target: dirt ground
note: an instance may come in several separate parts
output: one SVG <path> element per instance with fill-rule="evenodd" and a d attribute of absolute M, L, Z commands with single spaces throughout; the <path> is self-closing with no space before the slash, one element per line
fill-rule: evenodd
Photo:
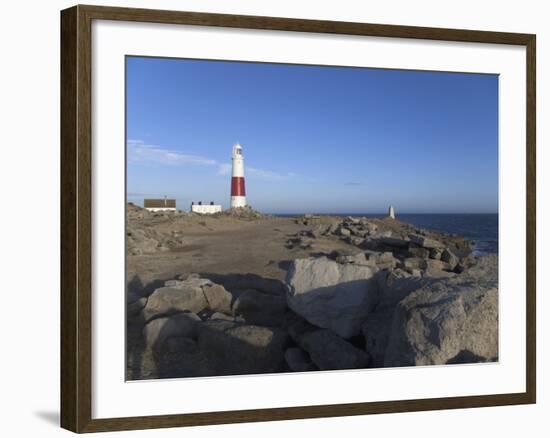
<path fill-rule="evenodd" d="M 287 240 L 302 230 L 311 229 L 320 224 L 328 224 L 337 218 L 324 217 L 310 225 L 296 223 L 295 218 L 287 218 L 275 217 L 249 221 L 225 217 L 214 218 L 206 217 L 187 217 L 158 223 L 154 225 L 159 231 L 180 233 L 185 243 L 180 247 L 167 251 L 135 256 L 127 255 L 127 277 L 129 282 L 138 279 L 145 286 L 155 281 L 171 279 L 179 275 L 193 273 L 214 273 L 219 274 L 244 273 L 253 273 L 263 277 L 284 280 L 289 260 L 321 253 L 328 253 L 335 249 L 356 248 L 333 236 L 322 236 L 313 240 L 313 248 L 305 249 L 298 248 L 288 249 L 285 245 Z"/>

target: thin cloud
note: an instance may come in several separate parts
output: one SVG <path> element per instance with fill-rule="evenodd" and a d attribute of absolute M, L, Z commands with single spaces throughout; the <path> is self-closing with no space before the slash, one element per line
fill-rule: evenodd
<path fill-rule="evenodd" d="M 184 154 L 176 151 L 170 150 L 154 145 L 148 144 L 141 140 L 127 140 L 127 152 L 128 160 L 134 162 L 145 162 L 175 166 L 204 166 L 216 168 L 219 175 L 230 175 L 232 167 L 230 163 L 222 163 L 204 156 L 189 154 Z M 277 172 L 253 167 L 246 166 L 246 173 L 252 178 L 256 178 L 268 181 L 275 181 L 288 179 L 296 175 L 292 173 L 282 174 Z"/>
<path fill-rule="evenodd" d="M 189 154 L 183 154 L 178 152 L 165 149 L 155 145 L 147 144 L 140 140 L 128 140 L 127 144 L 128 160 L 136 162 L 152 162 L 167 165 L 199 165 L 214 166 L 218 163 L 216 161 L 202 156 Z"/>
<path fill-rule="evenodd" d="M 344 185 L 347 186 L 358 186 L 363 185 L 359 182 L 345 182 Z"/>
<path fill-rule="evenodd" d="M 247 167 L 246 170 L 251 177 L 256 177 L 267 180 L 286 180 L 296 175 L 291 173 L 283 174 L 267 170 L 255 168 L 256 167 Z"/>

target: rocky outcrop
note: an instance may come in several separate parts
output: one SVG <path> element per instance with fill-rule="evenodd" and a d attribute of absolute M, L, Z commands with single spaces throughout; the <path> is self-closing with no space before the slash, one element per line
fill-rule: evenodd
<path fill-rule="evenodd" d="M 285 291 L 285 286 L 281 281 L 269 278 L 265 278 L 254 274 L 235 274 L 223 275 L 209 274 L 208 277 L 211 281 L 222 286 L 236 296 L 244 290 L 253 289 L 266 293 L 278 295 L 284 295 Z"/>
<path fill-rule="evenodd" d="M 143 318 L 146 322 L 156 317 L 170 315 L 175 313 L 188 311 L 198 313 L 205 309 L 209 309 L 216 312 L 231 313 L 232 296 L 223 286 L 215 284 L 212 281 L 194 276 L 190 276 L 185 280 L 171 280 L 166 282 L 166 286 L 157 289 L 148 297 L 147 302 L 142 311 Z"/>
<path fill-rule="evenodd" d="M 188 337 L 180 336 L 174 336 L 165 340 L 160 349 L 154 351 L 155 365 L 155 373 L 157 377 L 164 378 L 193 377 L 210 376 L 215 375 L 217 371 L 212 367 L 208 358 L 200 348 L 196 340 Z"/>
<path fill-rule="evenodd" d="M 311 238 L 309 238 L 299 235 L 289 238 L 288 239 L 285 246 L 289 249 L 293 249 L 298 248 L 303 250 L 312 248 L 312 243 Z"/>
<path fill-rule="evenodd" d="M 392 251 L 380 252 L 366 250 L 364 253 L 367 260 L 370 264 L 375 266 L 381 270 L 390 270 L 396 267 L 398 261 L 393 255 Z"/>
<path fill-rule="evenodd" d="M 140 255 L 149 253 L 153 253 L 161 250 L 162 246 L 156 238 L 147 235 L 146 231 L 141 229 L 133 229 L 127 228 L 127 250 L 130 255 Z"/>
<path fill-rule="evenodd" d="M 298 372 L 310 371 L 318 369 L 313 363 L 310 357 L 306 352 L 299 348 L 295 347 L 291 347 L 285 351 L 285 359 L 288 366 L 291 371 Z"/>
<path fill-rule="evenodd" d="M 446 248 L 442 253 L 440 257 L 442 261 L 447 263 L 449 266 L 449 270 L 454 270 L 460 261 L 460 260 L 450 249 Z"/>
<path fill-rule="evenodd" d="M 393 255 L 391 251 L 384 252 L 380 252 L 368 250 L 359 251 L 355 250 L 336 250 L 329 254 L 330 258 L 341 264 L 352 264 L 364 266 L 368 266 L 377 270 L 392 269 L 396 267 L 398 260 Z"/>
<path fill-rule="evenodd" d="M 248 324 L 257 324 L 269 326 L 277 326 L 281 325 L 287 306 L 285 298 L 283 295 L 268 294 L 254 289 L 248 289 L 240 293 L 233 306 L 233 313 L 243 318 Z"/>
<path fill-rule="evenodd" d="M 285 362 L 284 355 L 287 338 L 286 334 L 282 329 L 235 323 L 227 321 L 216 320 L 203 322 L 199 327 L 198 338 L 198 345 L 218 375 L 237 374 L 250 374 L 283 371 Z"/>
<path fill-rule="evenodd" d="M 380 367 L 384 366 L 384 360 L 389 337 L 391 333 L 392 327 L 391 323 L 397 304 L 412 292 L 428 282 L 434 280 L 413 276 L 407 272 L 401 269 L 396 269 L 391 272 L 381 272 L 376 275 L 380 290 L 380 302 L 374 311 L 370 313 L 362 326 L 362 330 L 365 340 L 365 348 L 368 352 L 370 356 L 370 366 L 375 367 Z"/>
<path fill-rule="evenodd" d="M 261 219 L 267 217 L 267 216 L 247 205 L 242 207 L 233 207 L 222 211 L 213 215 L 215 217 L 219 216 L 236 218 L 242 220 L 256 220 Z"/>
<path fill-rule="evenodd" d="M 398 248 L 408 248 L 410 243 L 409 239 L 389 236 L 390 237 L 380 237 L 379 242 L 386 246 Z"/>
<path fill-rule="evenodd" d="M 480 258 L 477 265 L 461 275 L 442 279 L 413 279 L 405 276 L 394 279 L 392 284 L 388 285 L 388 292 L 392 295 L 382 300 L 379 307 L 363 326 L 367 349 L 372 355 L 374 364 L 378 366 L 401 366 L 424 365 L 480 361 L 492 361 L 498 359 L 498 259 L 494 256 Z"/>
<path fill-rule="evenodd" d="M 150 296 L 142 312 L 145 321 L 148 321 L 155 317 L 173 314 L 179 312 L 188 311 L 197 313 L 207 307 L 207 303 L 200 283 L 195 282 L 179 287 L 163 287 L 155 290 Z"/>
<path fill-rule="evenodd" d="M 180 248 L 186 244 L 180 230 L 174 229 L 168 230 L 157 225 L 161 224 L 172 223 L 177 220 L 182 220 L 192 215 L 191 213 L 176 211 L 162 211 L 152 212 L 128 202 L 126 209 L 126 250 L 128 255 L 133 256 L 138 256 L 168 251 Z"/>
<path fill-rule="evenodd" d="M 293 226 L 292 232 L 281 234 L 280 246 L 287 246 L 289 258 L 268 262 L 269 269 L 287 269 L 286 282 L 251 274 L 230 273 L 234 268 L 218 271 L 224 273 L 183 274 L 167 281 L 149 279 L 146 285 L 139 282 L 129 283 L 127 298 L 128 327 L 136 333 L 129 342 L 144 348 L 139 354 L 128 355 L 134 363 L 144 364 L 136 375 L 144 377 L 172 377 L 293 372 L 474 362 L 495 360 L 498 356 L 498 318 L 497 257 L 477 258 L 469 255 L 468 246 L 458 237 L 419 229 L 395 220 L 347 217 L 343 219 L 311 216 L 295 219 L 308 228 L 300 230 Z M 160 247 L 170 248 L 165 238 L 176 215 L 158 215 L 136 211 L 161 224 L 155 235 L 148 232 L 140 216 L 127 237 L 142 246 L 141 253 L 163 251 Z M 305 253 L 312 257 L 295 259 L 296 255 Z M 148 258 L 134 259 L 141 264 L 147 264 Z"/>
<path fill-rule="evenodd" d="M 451 269 L 451 266 L 447 263 L 441 260 L 437 260 L 427 259 L 424 268 L 424 275 L 428 277 L 437 278 L 447 278 L 455 276 Z"/>
<path fill-rule="evenodd" d="M 148 348 L 159 350 L 167 339 L 173 337 L 180 337 L 195 338 L 197 330 L 197 322 L 201 320 L 196 314 L 188 312 L 183 312 L 167 317 L 163 317 L 154 319 L 144 326 L 143 333 L 145 343 Z"/>
<path fill-rule="evenodd" d="M 367 315 L 377 303 L 378 297 L 377 283 L 373 278 L 376 268 L 352 264 L 340 264 L 326 257 L 293 260 L 286 277 L 288 287 L 287 300 L 288 306 L 295 312 L 316 326 L 330 329 L 342 337 L 347 338 L 360 333 L 361 325 Z"/>
<path fill-rule="evenodd" d="M 133 319 L 137 317 L 145 306 L 147 302 L 147 297 L 140 296 L 135 293 L 128 291 L 126 295 L 127 307 L 127 312 L 126 314 L 129 319 Z"/>
<path fill-rule="evenodd" d="M 301 336 L 299 343 L 302 348 L 307 351 L 313 362 L 320 370 L 329 370 L 365 368 L 368 364 L 368 356 L 366 352 L 357 348 L 331 331 L 326 330 L 317 330 L 308 332 Z"/>
<path fill-rule="evenodd" d="M 413 234 L 410 234 L 409 237 L 410 241 L 419 246 L 427 249 L 444 248 L 444 244 L 443 243 L 439 241 L 425 236 Z"/>
<path fill-rule="evenodd" d="M 233 296 L 222 286 L 209 281 L 203 284 L 201 288 L 206 300 L 208 308 L 213 311 L 228 314 L 232 314 L 232 306 Z"/>

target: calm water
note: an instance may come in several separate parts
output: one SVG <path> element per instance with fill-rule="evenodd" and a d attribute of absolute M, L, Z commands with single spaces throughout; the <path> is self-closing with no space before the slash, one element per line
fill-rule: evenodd
<path fill-rule="evenodd" d="M 474 242 L 474 255 L 481 255 L 489 253 L 498 253 L 498 214 L 401 214 L 398 219 L 422 228 L 458 234 Z"/>
<path fill-rule="evenodd" d="M 397 217 L 401 221 L 409 223 L 421 228 L 433 230 L 460 235 L 474 242 L 474 255 L 482 255 L 490 253 L 498 253 L 498 214 L 398 214 Z M 362 214 L 338 214 L 338 216 L 350 216 L 383 217 L 386 215 Z"/>

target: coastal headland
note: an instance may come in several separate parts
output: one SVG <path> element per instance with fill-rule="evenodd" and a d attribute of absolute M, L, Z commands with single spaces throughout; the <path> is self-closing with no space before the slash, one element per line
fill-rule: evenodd
<path fill-rule="evenodd" d="M 460 236 L 421 229 L 395 219 L 305 215 L 293 217 L 278 217 L 261 214 L 250 208 L 239 208 L 212 215 L 172 212 L 152 212 L 128 203 L 126 228 L 127 240 L 127 379 L 138 379 L 308 371 L 355 368 L 486 362 L 498 360 L 498 260 L 496 255 L 473 257 L 471 243 Z"/>

